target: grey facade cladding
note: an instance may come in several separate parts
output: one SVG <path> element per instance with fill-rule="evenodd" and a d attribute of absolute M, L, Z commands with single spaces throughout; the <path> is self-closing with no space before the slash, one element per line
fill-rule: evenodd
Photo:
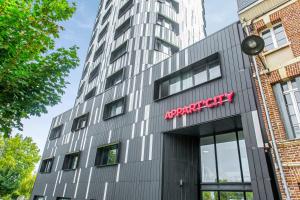
<path fill-rule="evenodd" d="M 260 126 L 257 117 L 257 111 L 251 78 L 249 58 L 242 53 L 240 46 L 243 35 L 241 24 L 235 23 L 181 51 L 169 58 L 131 77 L 127 67 L 125 71 L 125 81 L 111 88 L 91 99 L 54 118 L 50 129 L 63 124 L 63 131 L 60 138 L 53 140 L 48 139 L 41 159 L 55 157 L 51 174 L 38 174 L 32 194 L 46 196 L 48 200 L 55 199 L 62 196 L 74 199 L 124 199 L 137 200 L 180 199 L 179 188 L 177 184 L 163 185 L 166 180 L 175 183 L 179 181 L 166 176 L 166 170 L 170 170 L 174 173 L 181 173 L 174 168 L 176 162 L 172 165 L 164 160 L 165 149 L 168 148 L 168 136 L 164 133 L 182 128 L 214 121 L 239 115 L 245 134 L 249 164 L 251 173 L 251 189 L 254 193 L 254 199 L 274 199 L 272 192 L 271 184 L 260 133 Z M 159 101 L 153 101 L 154 81 L 207 57 L 215 53 L 220 54 L 222 77 L 207 83 Z M 168 110 L 229 91 L 235 91 L 236 95 L 234 102 L 214 109 L 207 109 L 201 112 L 172 120 L 164 120 L 164 114 Z M 120 142 L 120 162 L 117 166 L 101 167 L 95 167 L 94 164 L 97 147 L 113 142 Z M 105 121 L 102 120 L 104 105 L 126 95 L 126 105 L 125 114 Z M 79 167 L 73 171 L 62 171 L 62 164 L 66 153 L 81 151 Z M 75 132 L 71 132 L 73 118 L 89 112 L 88 127 Z M 184 199 L 197 199 L 197 194 L 190 196 L 186 195 Z M 182 146 L 172 145 L 173 151 L 179 151 Z M 190 187 L 185 191 L 196 191 L 195 185 Z"/>
<path fill-rule="evenodd" d="M 239 11 L 243 10 L 244 9 L 254 3 L 260 0 L 237 0 L 238 10 Z"/>

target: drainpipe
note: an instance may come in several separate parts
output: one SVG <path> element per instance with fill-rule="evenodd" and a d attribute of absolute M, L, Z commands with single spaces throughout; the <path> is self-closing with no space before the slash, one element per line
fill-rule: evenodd
<path fill-rule="evenodd" d="M 268 128 L 270 132 L 273 148 L 273 149 L 275 156 L 276 163 L 279 169 L 279 171 L 283 186 L 286 197 L 287 200 L 291 200 L 291 199 L 288 187 L 282 165 L 281 159 L 279 154 L 277 145 L 275 139 L 275 137 L 272 125 L 270 118 L 270 116 L 265 97 L 264 92 L 262 85 L 260 76 L 255 56 L 251 56 L 251 57 L 253 61 L 256 75 L 259 87 L 260 93 L 262 98 L 264 110 L 265 111 L 267 120 Z M 250 35 L 248 31 L 248 29 L 246 26 L 246 31 L 247 35 Z"/>

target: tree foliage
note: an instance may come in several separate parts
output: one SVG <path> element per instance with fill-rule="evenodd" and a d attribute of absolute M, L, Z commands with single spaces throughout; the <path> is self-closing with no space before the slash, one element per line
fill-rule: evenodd
<path fill-rule="evenodd" d="M 64 28 L 58 24 L 68 19 L 73 15 L 76 5 L 66 0 L 0 0 L 0 106 L 0 132 L 6 136 L 10 135 L 12 128 L 22 129 L 21 119 L 39 115 L 47 112 L 46 106 L 52 106 L 60 102 L 63 93 L 67 83 L 64 79 L 68 75 L 70 70 L 74 68 L 78 65 L 79 61 L 77 54 L 77 47 L 55 49 L 55 41 L 59 36 L 60 31 Z"/>
<path fill-rule="evenodd" d="M 37 146 L 30 137 L 22 137 L 21 135 L 17 135 L 14 137 L 7 138 L 0 134 L 0 198 L 6 197 L 13 194 L 17 192 L 20 195 L 28 195 L 28 191 L 32 186 L 32 171 L 34 170 L 35 166 L 39 159 L 39 150 Z"/>

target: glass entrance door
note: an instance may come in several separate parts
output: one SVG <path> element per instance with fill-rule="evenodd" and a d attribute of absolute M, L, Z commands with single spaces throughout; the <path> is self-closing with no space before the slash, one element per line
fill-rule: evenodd
<path fill-rule="evenodd" d="M 246 148 L 244 136 L 242 131 L 227 132 L 229 133 L 216 134 L 209 136 L 200 138 L 200 198 L 203 200 L 253 200 L 253 194 L 251 191 L 251 181 Z"/>

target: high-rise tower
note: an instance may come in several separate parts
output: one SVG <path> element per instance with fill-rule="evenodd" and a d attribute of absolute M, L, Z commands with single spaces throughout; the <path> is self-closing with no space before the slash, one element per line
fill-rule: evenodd
<path fill-rule="evenodd" d="M 53 119 L 49 134 L 42 157 L 40 169 L 32 194 L 32 200 L 191 200 L 202 199 L 273 200 L 273 184 L 268 167 L 252 82 L 249 58 L 241 52 L 241 42 L 244 37 L 241 24 L 235 23 L 204 39 L 203 2 L 198 0 L 106 0 L 101 2 L 79 88 L 78 96 L 74 107 Z"/>
<path fill-rule="evenodd" d="M 140 73 L 153 64 L 158 62 L 166 58 L 184 48 L 204 38 L 205 33 L 204 10 L 202 0 L 106 0 L 102 0 L 100 4 L 93 31 L 80 84 L 76 105 L 96 95 L 103 93 L 112 83 L 107 83 L 106 78 L 122 69 L 128 70 L 127 78 L 133 77 Z"/>

